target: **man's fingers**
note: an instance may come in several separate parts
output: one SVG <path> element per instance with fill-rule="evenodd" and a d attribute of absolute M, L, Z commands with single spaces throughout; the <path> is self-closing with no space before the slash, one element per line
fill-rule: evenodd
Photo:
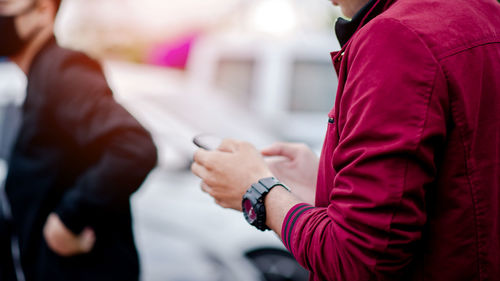
<path fill-rule="evenodd" d="M 95 232 L 90 228 L 85 228 L 79 236 L 78 238 L 79 246 L 79 252 L 82 253 L 88 253 L 93 249 L 96 239 Z"/>
<path fill-rule="evenodd" d="M 209 194 L 211 194 L 212 190 L 212 188 L 204 182 L 202 182 L 201 185 L 201 189 L 205 192 Z"/>
<path fill-rule="evenodd" d="M 298 152 L 298 146 L 301 144 L 289 143 L 278 142 L 276 143 L 275 143 L 269 147 L 262 150 L 261 149 L 261 154 L 264 156 L 282 156 L 290 159 L 293 160 L 296 156 Z"/>
<path fill-rule="evenodd" d="M 208 170 L 212 170 L 217 164 L 221 160 L 219 159 L 224 159 L 226 153 L 225 152 L 217 151 L 209 151 L 202 149 L 200 149 L 195 152 L 194 157 L 194 163 L 196 163 L 204 167 Z"/>
<path fill-rule="evenodd" d="M 197 176 L 202 179 L 206 179 L 208 175 L 208 173 L 207 169 L 203 166 L 197 163 L 198 162 L 193 162 L 192 166 L 191 164 L 191 169 L 192 173 L 196 175 Z"/>
<path fill-rule="evenodd" d="M 191 165 L 191 170 L 193 174 L 199 177 L 202 181 L 208 185 L 212 185 L 212 186 L 216 184 L 218 179 L 214 175 L 213 171 L 209 170 L 195 162 Z"/>
<path fill-rule="evenodd" d="M 278 143 L 277 143 L 272 144 L 272 145 L 261 150 L 261 154 L 264 156 L 279 156 L 280 148 Z"/>
<path fill-rule="evenodd" d="M 202 149 L 200 149 L 196 151 L 194 155 L 194 161 L 202 166 L 206 167 L 208 168 L 210 164 L 210 156 L 212 152 Z"/>
<path fill-rule="evenodd" d="M 90 252 L 93 248 L 96 240 L 95 234 L 93 230 L 89 228 L 84 229 L 81 234 L 75 235 L 68 230 L 62 223 L 57 215 L 51 213 L 44 227 L 44 236 L 49 248 L 60 256 L 67 257 Z"/>
<path fill-rule="evenodd" d="M 228 138 L 223 140 L 217 150 L 225 152 L 234 152 L 237 148 L 239 144 L 239 141 L 232 139 L 231 139 Z"/>

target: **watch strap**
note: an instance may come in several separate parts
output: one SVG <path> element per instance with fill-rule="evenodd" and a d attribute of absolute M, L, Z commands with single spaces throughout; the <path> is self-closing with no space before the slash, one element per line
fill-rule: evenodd
<path fill-rule="evenodd" d="M 290 191 L 288 188 L 277 179 L 273 177 L 270 177 L 261 179 L 258 181 L 262 186 L 266 187 L 267 191 L 269 192 L 273 187 L 277 186 L 281 186 Z"/>

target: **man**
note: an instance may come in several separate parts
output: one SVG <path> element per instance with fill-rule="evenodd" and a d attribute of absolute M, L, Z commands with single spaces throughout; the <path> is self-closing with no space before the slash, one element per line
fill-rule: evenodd
<path fill-rule="evenodd" d="M 2 0 L 0 4 L 0 56 L 7 56 L 26 73 L 28 83 L 17 132 L 8 160 L 8 173 L 5 183 L 6 200 L 1 201 L 11 234 L 12 262 L 17 280 L 138 280 L 139 271 L 138 258 L 132 232 L 129 197 L 141 184 L 149 172 L 156 164 L 156 149 L 148 132 L 123 108 L 115 102 L 99 64 L 81 53 L 59 48 L 53 35 L 54 20 L 59 4 L 58 0 Z"/>
<path fill-rule="evenodd" d="M 278 144 L 262 152 L 266 156 L 284 156 L 268 166 L 258 151 L 248 143 L 231 140 L 224 141 L 217 151 L 198 150 L 191 170 L 203 179 L 202 186 L 221 206 L 244 211 L 248 221 L 262 230 L 268 227 L 280 235 L 285 245 L 300 263 L 310 271 L 313 280 L 500 280 L 500 78 L 500 5 L 494 0 L 371 0 L 333 0 L 352 21 L 339 20 L 335 28 L 343 50 L 331 55 L 340 80 L 334 108 L 330 112 L 325 142 L 319 163 L 309 150 L 300 145 Z M 291 193 L 286 190 L 272 175 L 289 185 Z M 315 202 L 306 202 L 315 191 Z"/>
<path fill-rule="evenodd" d="M 19 109 L 22 105 L 26 90 L 26 78 L 23 72 L 14 64 L 0 59 L 0 261 L 0 280 L 13 280 L 15 267 L 12 263 L 11 252 L 11 233 L 9 233 L 11 218 L 5 216 L 9 216 L 10 210 L 6 201 L 3 186 L 3 182 L 7 173 L 7 160 L 10 154 L 12 146 L 20 119 Z"/>

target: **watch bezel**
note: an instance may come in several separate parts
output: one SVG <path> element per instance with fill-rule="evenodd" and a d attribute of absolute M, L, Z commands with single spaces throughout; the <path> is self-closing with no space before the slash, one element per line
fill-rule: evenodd
<path fill-rule="evenodd" d="M 253 200 L 246 198 L 244 198 L 242 203 L 242 207 L 245 218 L 250 224 L 253 224 L 257 219 L 257 213 L 255 212 L 255 208 L 253 203 L 251 201 Z M 247 208 L 246 203 L 248 202 L 250 206 L 250 209 Z M 251 213 L 252 212 L 256 213 L 255 214 L 255 218 L 254 219 Z"/>

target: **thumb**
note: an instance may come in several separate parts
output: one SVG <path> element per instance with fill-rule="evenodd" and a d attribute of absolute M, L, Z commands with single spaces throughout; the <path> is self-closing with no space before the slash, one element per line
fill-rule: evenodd
<path fill-rule="evenodd" d="M 264 156 L 282 156 L 288 158 L 292 161 L 294 159 L 298 152 L 295 146 L 291 143 L 278 142 L 276 143 L 275 143 L 269 147 L 261 150 L 261 154 Z"/>
<path fill-rule="evenodd" d="M 96 239 L 95 233 L 93 229 L 86 227 L 78 237 L 79 244 L 79 248 L 82 254 L 83 253 L 88 253 L 93 249 Z"/>

